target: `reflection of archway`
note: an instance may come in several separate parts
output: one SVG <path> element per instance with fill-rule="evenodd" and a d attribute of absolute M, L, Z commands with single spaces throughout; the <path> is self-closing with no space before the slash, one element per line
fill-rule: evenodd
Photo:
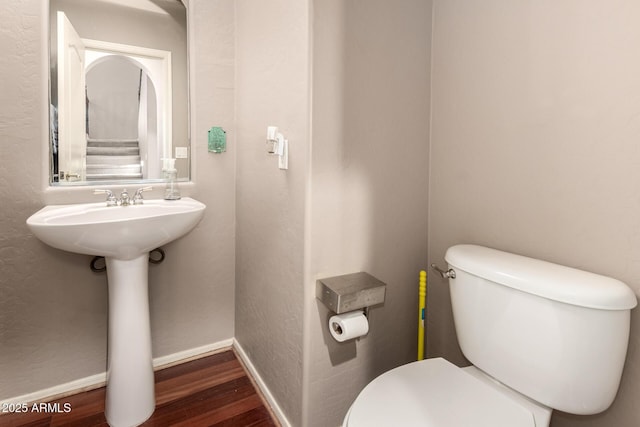
<path fill-rule="evenodd" d="M 87 118 L 88 149 L 87 156 L 87 180 L 116 179 L 157 178 L 153 168 L 160 157 L 157 138 L 158 114 L 156 92 L 145 66 L 134 59 L 123 55 L 107 55 L 94 60 L 86 70 Z M 152 168 L 148 167 L 151 158 Z"/>
<path fill-rule="evenodd" d="M 87 114 L 87 133 L 90 138 L 109 139 L 138 139 L 138 132 L 139 110 L 144 107 L 146 100 L 140 97 L 142 83 L 147 77 L 139 64 L 129 58 L 117 55 L 110 55 L 99 59 L 86 68 Z"/>
<path fill-rule="evenodd" d="M 172 147 L 172 98 L 171 75 L 171 52 L 87 39 L 82 39 L 86 49 L 86 56 L 85 69 L 87 73 L 104 62 L 114 58 L 133 64 L 144 72 L 147 78 L 141 80 L 140 88 L 141 92 L 141 99 L 146 99 L 147 103 L 141 103 L 147 109 L 141 109 L 138 118 L 140 129 L 138 133 L 142 140 L 146 136 L 148 143 L 140 145 L 146 179 L 161 178 L 161 158 L 171 157 Z"/>

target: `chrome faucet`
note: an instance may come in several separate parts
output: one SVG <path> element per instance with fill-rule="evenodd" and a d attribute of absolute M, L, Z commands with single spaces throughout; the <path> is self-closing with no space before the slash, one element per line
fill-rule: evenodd
<path fill-rule="evenodd" d="M 131 204 L 130 201 L 129 192 L 128 194 L 127 189 L 123 189 L 120 195 L 120 206 L 128 206 Z"/>
<path fill-rule="evenodd" d="M 137 189 L 132 199 L 126 189 L 124 189 L 122 191 L 119 199 L 116 198 L 111 190 L 105 189 L 95 189 L 93 194 L 106 194 L 107 196 L 106 202 L 108 207 L 115 206 L 121 206 L 138 205 L 143 204 L 143 200 L 142 193 L 145 191 L 149 191 L 153 188 L 149 186 Z"/>
<path fill-rule="evenodd" d="M 144 191 L 148 191 L 152 190 L 152 186 L 148 186 L 146 187 L 142 187 L 136 190 L 136 191 L 133 198 L 133 203 L 134 205 L 138 205 L 143 204 L 143 198 L 142 194 Z"/>
<path fill-rule="evenodd" d="M 96 194 L 106 194 L 107 196 L 106 202 L 108 207 L 112 206 L 116 206 L 118 205 L 118 201 L 114 195 L 111 190 L 105 189 L 95 189 L 93 193 Z"/>

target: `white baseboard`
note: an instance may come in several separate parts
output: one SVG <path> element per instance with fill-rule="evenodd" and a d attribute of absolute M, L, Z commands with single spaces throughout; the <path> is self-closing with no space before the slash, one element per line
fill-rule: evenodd
<path fill-rule="evenodd" d="M 29 404 L 35 402 L 41 402 L 59 399 L 74 394 L 95 389 L 106 385 L 106 372 L 102 373 L 93 375 L 55 386 L 0 401 L 0 407 L 5 407 L 6 405 L 19 404 Z"/>
<path fill-rule="evenodd" d="M 231 348 L 234 342 L 233 338 L 228 339 L 211 344 L 194 348 L 164 356 L 161 356 L 153 359 L 154 370 L 167 368 L 174 365 L 183 363 L 200 358 L 204 357 L 211 354 L 226 350 Z"/>
<path fill-rule="evenodd" d="M 237 354 L 248 371 L 270 406 L 274 414 L 278 419 L 282 427 L 292 427 L 278 403 L 261 377 L 255 367 L 238 341 L 233 338 L 233 347 Z"/>
<path fill-rule="evenodd" d="M 78 393 L 102 387 L 106 384 L 106 372 L 101 373 L 44 389 L 0 401 L 0 408 L 7 405 L 49 401 L 59 399 Z M 228 339 L 222 341 L 156 358 L 152 360 L 154 370 L 166 368 L 177 364 L 182 363 L 224 350 L 231 348 L 235 341 L 234 339 Z"/>

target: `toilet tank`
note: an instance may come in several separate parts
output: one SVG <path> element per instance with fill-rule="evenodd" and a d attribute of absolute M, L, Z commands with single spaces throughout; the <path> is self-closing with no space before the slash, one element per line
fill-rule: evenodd
<path fill-rule="evenodd" d="M 476 367 L 507 386 L 549 407 L 571 413 L 584 415 L 598 413 L 607 409 L 615 398 L 621 377 L 628 345 L 630 322 L 630 310 L 637 305 L 636 296 L 628 286 L 615 279 L 547 262 L 475 245 L 457 245 L 448 249 L 445 258 L 449 266 L 456 274 L 449 282 L 455 324 L 459 343 L 464 354 Z"/>

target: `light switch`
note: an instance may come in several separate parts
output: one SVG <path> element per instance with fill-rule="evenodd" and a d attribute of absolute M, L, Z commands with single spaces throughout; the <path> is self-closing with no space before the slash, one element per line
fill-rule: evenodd
<path fill-rule="evenodd" d="M 188 156 L 188 148 L 186 147 L 175 147 L 175 158 L 187 158 Z"/>

